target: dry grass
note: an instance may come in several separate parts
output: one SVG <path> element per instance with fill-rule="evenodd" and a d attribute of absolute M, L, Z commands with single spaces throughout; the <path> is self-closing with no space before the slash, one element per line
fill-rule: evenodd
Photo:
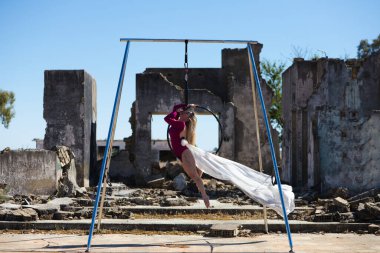
<path fill-rule="evenodd" d="M 135 230 L 126 231 L 112 230 L 102 229 L 102 230 L 98 232 L 94 231 L 94 234 L 124 234 L 147 235 L 195 235 L 200 233 L 189 231 L 149 231 L 141 230 L 133 229 Z M 88 231 L 80 230 L 33 230 L 35 229 L 27 230 L 11 230 L 5 229 L 7 230 L 2 230 L 1 229 L 0 234 L 66 234 L 70 235 L 71 234 L 73 235 L 84 236 L 88 235 Z"/>
<path fill-rule="evenodd" d="M 229 214 L 225 214 L 221 212 L 217 212 L 219 213 L 207 214 L 133 214 L 134 219 L 162 219 L 166 220 L 171 219 L 191 219 L 212 220 L 251 220 L 262 219 L 263 217 L 262 213 L 254 214 L 248 213 L 250 212 L 233 215 Z"/>

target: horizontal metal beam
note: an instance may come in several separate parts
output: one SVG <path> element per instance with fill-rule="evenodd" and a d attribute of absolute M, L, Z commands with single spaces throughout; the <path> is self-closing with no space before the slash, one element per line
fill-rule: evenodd
<path fill-rule="evenodd" d="M 187 40 L 188 42 L 195 43 L 218 43 L 237 44 L 247 44 L 247 43 L 251 44 L 255 44 L 259 43 L 257 41 L 245 40 L 215 40 L 195 39 L 157 39 L 139 38 L 121 38 L 120 41 L 123 42 L 133 41 L 134 42 L 183 42 L 183 43 Z"/>

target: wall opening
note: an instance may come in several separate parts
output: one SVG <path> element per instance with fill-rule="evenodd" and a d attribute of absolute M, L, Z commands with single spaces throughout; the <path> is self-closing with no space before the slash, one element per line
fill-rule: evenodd
<path fill-rule="evenodd" d="M 215 118 L 211 115 L 197 115 L 197 119 L 196 142 L 197 146 L 202 149 L 208 151 L 214 151 L 218 148 L 219 138 L 219 127 L 218 123 Z M 151 129 L 152 147 L 152 151 L 158 152 L 160 158 L 159 159 L 163 161 L 167 161 L 171 156 L 167 153 L 171 153 L 169 148 L 167 144 L 167 124 L 164 120 L 165 115 L 152 115 Z"/>

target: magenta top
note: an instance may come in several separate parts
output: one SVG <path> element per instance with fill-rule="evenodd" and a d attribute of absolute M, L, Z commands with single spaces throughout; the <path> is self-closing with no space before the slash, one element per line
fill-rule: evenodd
<path fill-rule="evenodd" d="M 172 112 L 167 115 L 164 119 L 170 126 L 169 133 L 171 141 L 172 148 L 176 156 L 180 159 L 181 159 L 182 152 L 188 148 L 186 147 L 181 145 L 181 141 L 180 134 L 183 130 L 185 127 L 185 122 L 181 121 L 178 120 L 179 116 L 179 113 L 175 110 L 188 106 L 185 104 L 177 104 L 179 105 L 174 105 Z"/>

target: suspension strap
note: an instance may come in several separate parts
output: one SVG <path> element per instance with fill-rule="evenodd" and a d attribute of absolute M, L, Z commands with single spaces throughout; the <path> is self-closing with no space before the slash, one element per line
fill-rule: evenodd
<path fill-rule="evenodd" d="M 185 40 L 185 60 L 184 64 L 185 74 L 184 81 L 185 79 L 185 104 L 187 104 L 189 103 L 188 98 L 189 89 L 188 84 L 188 40 Z"/>

